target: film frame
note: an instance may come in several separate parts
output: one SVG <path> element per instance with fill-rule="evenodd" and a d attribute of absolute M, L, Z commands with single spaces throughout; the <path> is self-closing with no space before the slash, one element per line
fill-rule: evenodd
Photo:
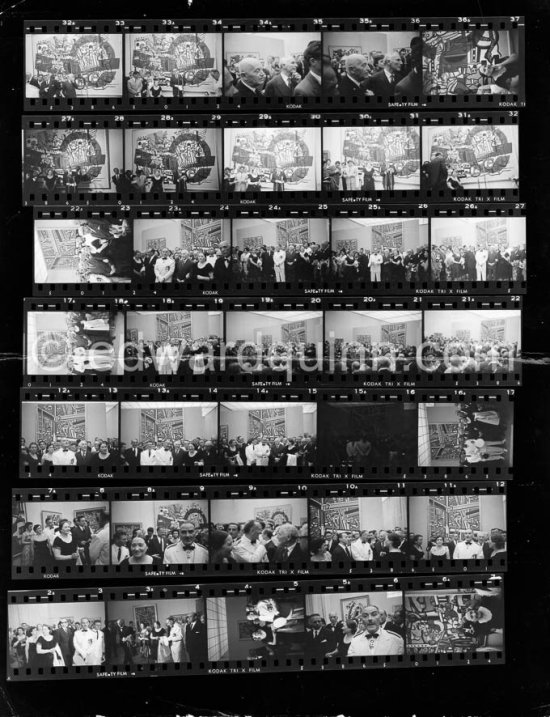
<path fill-rule="evenodd" d="M 525 21 L 521 15 L 496 17 L 330 18 L 284 20 L 275 18 L 239 19 L 150 19 L 25 21 L 25 36 L 32 50 L 27 52 L 25 68 L 33 88 L 25 90 L 25 110 L 137 110 L 150 109 L 194 111 L 205 109 L 337 109 L 345 102 L 358 109 L 436 107 L 484 109 L 521 107 L 525 105 L 524 36 Z M 262 63 L 264 77 L 277 78 L 284 53 L 294 59 L 294 73 L 288 73 L 287 89 L 250 91 L 235 98 L 239 71 L 234 63 L 248 55 Z M 38 39 L 50 36 L 90 36 L 90 32 L 113 35 L 119 56 L 110 48 L 92 62 L 86 62 L 78 48 L 68 47 L 60 60 L 55 46 L 35 55 L 32 51 Z M 340 66 L 352 52 L 363 54 L 369 63 L 355 74 L 356 85 L 337 90 L 345 76 Z M 371 76 L 381 71 L 380 56 L 400 54 L 386 84 Z M 318 38 L 322 57 L 316 54 L 313 68 L 303 56 L 310 37 Z M 121 76 L 116 93 L 110 92 L 112 59 Z M 259 53 L 246 35 L 263 33 L 265 41 Z M 131 69 L 139 73 L 136 84 L 129 83 Z M 460 52 L 461 62 L 447 55 Z M 307 80 L 296 92 L 297 83 Z M 228 76 L 223 76 L 227 59 Z M 60 86 L 50 82 L 50 74 Z"/>
<path fill-rule="evenodd" d="M 101 387 L 148 386 L 177 388 L 189 383 L 198 387 L 318 387 L 325 386 L 399 388 L 430 386 L 520 386 L 522 373 L 521 342 L 521 295 L 495 301 L 493 297 L 416 297 L 365 297 L 347 301 L 327 298 L 233 298 L 228 301 L 209 298 L 195 301 L 126 299 L 97 302 L 73 299 L 44 302 L 34 299 L 25 299 L 24 356 L 24 385 L 40 387 L 84 386 Z M 442 328 L 450 325 L 454 335 L 443 335 Z"/>
<path fill-rule="evenodd" d="M 362 294 L 493 294 L 506 295 L 526 292 L 527 278 L 525 255 L 521 242 L 525 227 L 526 215 L 525 203 L 500 205 L 455 205 L 437 206 L 373 205 L 349 210 L 337 205 L 328 205 L 324 210 L 305 205 L 281 206 L 277 213 L 277 221 L 308 225 L 308 235 L 313 237 L 311 220 L 327 221 L 331 256 L 336 259 L 345 247 L 349 252 L 362 249 L 362 233 L 372 228 L 401 223 L 402 233 L 408 226 L 418 227 L 418 245 L 409 245 L 403 240 L 401 252 L 406 260 L 413 251 L 411 268 L 406 270 L 404 279 L 393 278 L 376 280 L 369 267 L 357 268 L 356 275 L 350 281 L 332 261 L 326 277 L 321 270 L 311 278 L 304 275 L 293 280 L 285 272 L 284 281 L 262 276 L 254 280 L 232 266 L 241 256 L 240 239 L 236 234 L 238 227 L 249 227 L 250 236 L 254 226 L 267 226 L 272 211 L 266 205 L 249 210 L 236 208 L 221 209 L 218 205 L 195 210 L 173 209 L 161 210 L 153 207 L 96 209 L 92 207 L 34 208 L 34 272 L 33 295 L 39 297 L 99 296 L 159 296 L 183 293 L 190 296 L 267 295 L 274 291 L 278 294 L 332 296 L 352 292 Z M 134 222 L 193 221 L 205 222 L 209 220 L 220 227 L 219 242 L 229 241 L 231 247 L 232 277 L 228 280 L 213 280 L 203 283 L 187 280 L 173 281 L 167 284 L 133 271 L 131 265 L 133 253 L 139 251 Z M 472 264 L 455 278 L 436 252 L 443 252 L 446 246 L 460 248 L 456 242 L 457 234 L 450 229 L 461 221 L 463 227 L 475 227 L 476 238 L 495 234 L 497 240 L 504 225 L 509 247 L 518 251 L 513 260 L 514 267 L 511 281 L 503 280 L 504 273 L 485 271 L 486 280 L 477 280 L 477 267 Z M 126 222 L 126 233 L 122 235 L 128 245 L 122 257 L 110 258 L 109 272 L 80 274 L 76 265 L 74 242 L 78 234 L 78 226 L 87 222 L 111 225 L 104 236 L 112 242 L 111 234 Z M 357 226 L 359 241 L 339 240 L 340 230 Z M 69 249 L 55 240 L 57 229 L 68 231 L 72 240 Z M 73 276 L 56 276 L 57 266 L 72 272 Z M 425 263 L 427 253 L 427 266 L 421 270 L 415 262 Z M 366 251 L 373 251 L 376 247 L 366 244 Z M 92 268 L 101 269 L 95 262 Z M 107 275 L 112 270 L 114 279 Z"/>
<path fill-rule="evenodd" d="M 214 201 L 229 205 L 254 205 L 263 200 L 278 208 L 280 202 L 335 202 L 358 205 L 374 202 L 516 202 L 520 201 L 518 161 L 518 110 L 499 113 L 384 113 L 287 115 L 266 113 L 254 115 L 195 115 L 191 120 L 171 114 L 106 117 L 99 115 L 23 116 L 24 158 L 24 204 L 80 206 L 119 202 L 121 207 L 143 204 L 166 204 L 177 208 L 181 203 L 201 204 Z"/>
<path fill-rule="evenodd" d="M 247 479 L 256 480 L 279 478 L 334 481 L 387 480 L 506 480 L 512 477 L 515 389 L 395 389 L 383 390 L 360 388 L 334 392 L 329 389 L 255 389 L 235 391 L 228 389 L 195 389 L 190 391 L 153 387 L 148 391 L 117 389 L 22 389 L 20 476 L 24 478 L 46 478 L 51 481 L 68 478 L 187 478 L 192 481 Z M 203 434 L 197 438 L 185 434 L 185 409 Z M 76 458 L 77 442 L 86 441 L 91 452 L 86 462 Z M 173 444 L 179 440 L 186 454 L 174 463 Z M 32 442 L 47 454 L 46 459 L 27 453 Z M 125 455 L 131 446 L 139 449 L 132 458 Z M 48 454 L 64 450 L 64 454 L 53 457 Z"/>
<path fill-rule="evenodd" d="M 148 491 L 108 487 L 99 491 L 91 489 L 12 490 L 12 502 L 17 531 L 12 537 L 12 578 L 16 580 L 37 579 L 107 579 L 134 576 L 154 580 L 158 578 L 215 578 L 222 575 L 239 576 L 316 577 L 323 573 L 357 576 L 387 574 L 493 573 L 507 571 L 506 540 L 506 483 L 502 481 L 482 484 L 428 483 L 420 485 L 402 484 L 391 486 L 372 484 L 262 487 L 250 486 L 216 487 L 190 486 L 185 489 L 156 487 Z M 271 538 L 264 543 L 271 550 L 258 562 L 251 562 L 234 540 L 235 550 L 224 563 L 213 543 L 231 535 L 231 526 L 241 528 L 245 523 L 236 519 L 243 507 L 262 520 L 270 533 L 285 523 L 294 526 L 301 532 L 296 539 L 300 557 L 280 563 Z M 85 542 L 76 565 L 53 557 L 27 560 L 22 538 L 30 522 L 46 527 L 48 518 L 59 521 L 68 517 L 70 511 L 73 524 L 84 516 L 90 536 L 83 530 Z M 181 527 L 191 513 L 207 523 L 195 523 L 199 544 L 207 549 L 208 559 L 198 555 L 195 563 L 176 563 L 156 551 L 160 530 L 165 531 L 166 552 L 171 528 L 162 527 L 172 521 Z M 380 532 L 389 539 L 394 527 L 377 530 L 372 543 L 368 540 L 361 560 L 361 536 L 366 532 L 364 520 L 372 525 L 377 510 L 382 510 L 387 523 L 386 512 L 400 517 L 400 552 L 391 552 Z M 466 531 L 483 521 L 488 528 L 486 514 L 499 525 L 479 531 L 481 557 L 452 558 L 459 541 L 467 540 Z M 148 564 L 129 563 L 131 543 L 136 529 L 145 534 L 144 509 L 150 512 L 154 535 L 146 535 Z M 436 547 L 435 534 L 425 536 L 425 544 L 416 550 L 414 539 L 420 524 L 426 534 L 426 526 L 433 525 L 448 532 L 443 543 L 443 557 L 430 556 L 429 549 Z M 104 544 L 100 515 L 103 510 L 109 517 L 108 548 Z M 493 529 L 501 534 L 500 557 L 491 541 Z M 117 536 L 124 531 L 128 541 L 121 546 L 122 562 L 118 559 Z M 336 533 L 345 533 L 351 542 L 347 547 L 336 539 Z M 292 521 L 299 516 L 307 521 L 303 531 Z M 445 511 L 446 528 L 441 527 L 441 511 Z M 342 550 L 334 558 L 334 550 L 339 544 Z M 25 522 L 21 525 L 21 511 L 25 512 Z M 458 540 L 449 535 L 454 529 Z"/>
<path fill-rule="evenodd" d="M 192 664 L 181 662 L 159 668 L 155 665 L 96 664 L 32 669 L 12 665 L 8 671 L 8 681 L 57 679 L 60 673 L 66 678 L 133 677 L 203 674 L 221 674 L 283 672 L 291 669 L 324 671 L 332 669 L 369 669 L 395 667 L 439 667 L 456 665 L 498 665 L 504 662 L 504 631 L 502 626 L 503 580 L 501 575 L 485 576 L 428 578 L 408 577 L 389 579 L 362 579 L 266 583 L 255 587 L 234 583 L 222 585 L 175 585 L 144 588 L 140 587 L 12 591 L 8 593 L 8 615 L 17 622 L 22 615 L 34 620 L 31 609 L 44 616 L 58 614 L 52 606 L 62 603 L 75 611 L 85 604 L 90 612 L 106 615 L 101 619 L 109 621 L 122 612 L 125 600 L 134 605 L 156 602 L 158 608 L 163 600 L 179 600 L 190 599 L 192 603 L 206 605 L 206 631 L 211 637 L 226 634 L 227 618 L 220 617 L 220 601 L 235 601 L 230 606 L 251 615 L 254 625 L 270 613 L 270 623 L 284 612 L 286 620 L 275 625 L 275 631 L 282 629 L 279 625 L 293 626 L 298 649 L 279 643 L 283 650 L 267 652 L 261 648 L 245 656 L 228 642 L 225 650 L 221 652 L 218 643 L 212 639 L 207 660 Z M 441 638 L 430 648 L 424 643 L 419 644 L 411 633 L 403 639 L 392 638 L 391 653 L 338 657 L 314 656 L 302 626 L 314 611 L 313 597 L 334 595 L 340 598 L 366 596 L 361 608 L 364 614 L 365 603 L 384 598 L 384 593 L 398 605 L 407 604 L 411 615 L 418 615 L 414 598 L 429 596 L 434 605 L 451 603 L 459 606 L 461 618 L 458 625 L 467 627 L 476 615 L 492 616 L 494 638 L 491 645 L 488 635 L 471 635 L 472 639 L 462 642 L 460 630 L 454 648 Z M 256 644 L 265 642 L 264 631 L 256 639 Z M 239 654 L 240 659 L 231 659 L 231 652 Z M 492 612 L 482 602 L 491 602 Z M 476 613 L 463 618 L 470 609 Z M 440 638 L 449 635 L 447 629 Z M 321 605 L 329 604 L 328 598 Z"/>

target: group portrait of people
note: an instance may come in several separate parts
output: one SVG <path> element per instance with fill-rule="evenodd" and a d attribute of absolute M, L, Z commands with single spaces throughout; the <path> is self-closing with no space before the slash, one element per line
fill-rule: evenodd
<path fill-rule="evenodd" d="M 255 35 L 242 34 L 236 35 L 226 35 L 223 87 L 224 96 L 239 101 L 256 99 L 260 101 L 279 101 L 300 103 L 306 98 L 320 97 L 323 74 L 323 64 L 321 39 L 318 33 L 302 33 L 292 34 L 278 33 L 277 37 L 266 33 Z M 246 51 L 239 48 L 243 41 L 254 46 L 254 50 Z"/>

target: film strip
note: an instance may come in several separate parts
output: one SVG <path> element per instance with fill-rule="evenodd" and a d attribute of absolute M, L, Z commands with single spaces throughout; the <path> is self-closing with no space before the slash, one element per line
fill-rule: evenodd
<path fill-rule="evenodd" d="M 25 109 L 48 111 L 99 110 L 128 110 L 275 109 L 333 109 L 345 106 L 362 109 L 417 107 L 422 106 L 481 108 L 522 107 L 525 99 L 524 42 L 524 18 L 520 16 L 499 17 L 295 19 L 163 19 L 145 21 L 141 19 L 29 21 L 25 23 Z"/>
<path fill-rule="evenodd" d="M 204 577 L 264 575 L 314 577 L 323 574 L 368 575 L 390 573 L 505 572 L 507 562 L 506 492 L 504 482 L 479 484 L 365 485 L 343 485 L 258 487 L 254 486 L 163 488 L 135 490 L 121 488 L 13 491 L 12 578 L 17 579 L 42 579 L 140 576 L 149 579 L 169 577 Z"/>
<path fill-rule="evenodd" d="M 25 205 L 64 205 L 73 207 L 119 203 L 122 207 L 144 203 L 175 206 L 216 202 L 244 206 L 263 201 L 278 206 L 278 202 L 338 202 L 355 205 L 381 201 L 496 202 L 519 201 L 518 109 L 501 113 L 484 112 L 317 114 L 194 115 L 190 118 L 174 115 L 40 115 L 23 117 L 23 193 Z"/>
<path fill-rule="evenodd" d="M 46 303 L 30 299 L 25 300 L 25 385 L 30 386 L 148 386 L 152 380 L 158 386 L 235 386 L 355 386 L 408 387 L 417 385 L 518 386 L 521 380 L 521 299 L 520 295 L 506 299 L 459 297 L 366 297 L 349 300 L 323 297 L 294 299 L 277 297 L 186 300 L 124 300 L 95 302 L 69 299 Z"/>
<path fill-rule="evenodd" d="M 411 294 L 514 294 L 526 292 L 527 271 L 525 204 L 499 205 L 372 205 L 350 209 L 337 205 L 282 205 L 275 211 L 268 204 L 247 209 L 217 205 L 200 209 L 141 207 L 98 209 L 91 207 L 57 209 L 36 207 L 34 214 L 34 295 L 41 296 L 193 296 L 276 295 Z M 164 249 L 175 264 L 171 275 L 163 276 L 154 268 Z M 208 264 L 200 274 L 199 260 Z"/>
<path fill-rule="evenodd" d="M 315 671 L 405 667 L 430 667 L 504 664 L 504 582 L 502 576 L 451 576 L 441 578 L 399 577 L 312 581 L 283 581 L 251 586 L 234 583 L 219 585 L 181 585 L 119 588 L 9 591 L 8 596 L 9 661 L 8 676 L 9 681 L 68 678 L 95 679 L 99 678 L 283 672 L 291 670 Z M 23 635 L 38 623 L 49 627 L 53 634 L 52 659 L 26 658 Z M 72 641 L 65 645 L 63 632 L 71 635 Z"/>
<path fill-rule="evenodd" d="M 513 462 L 514 389 L 500 390 L 486 389 L 382 389 L 352 388 L 344 390 L 255 388 L 247 390 L 191 388 L 178 390 L 152 384 L 147 390 L 99 389 L 23 389 L 22 396 L 20 473 L 23 478 L 77 478 L 188 478 L 192 482 L 215 479 L 229 481 L 242 477 L 252 480 L 288 478 L 331 480 L 455 480 L 489 479 L 500 480 L 511 478 Z"/>

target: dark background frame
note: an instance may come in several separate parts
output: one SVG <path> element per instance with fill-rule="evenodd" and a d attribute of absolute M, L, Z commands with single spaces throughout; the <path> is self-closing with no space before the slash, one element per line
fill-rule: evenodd
<path fill-rule="evenodd" d="M 2 421 L 0 431 L 0 464 L 4 469 L 0 501 L 3 555 L 10 555 L 10 488 L 25 485 L 16 479 L 19 438 L 19 390 L 22 372 L 23 297 L 32 295 L 32 210 L 21 208 L 21 130 L 23 61 L 23 20 L 125 18 L 296 17 L 392 17 L 466 15 L 491 17 L 522 14 L 526 16 L 526 109 L 520 110 L 521 194 L 527 203 L 528 253 L 528 286 L 523 319 L 524 388 L 516 389 L 516 469 L 508 494 L 509 571 L 505 584 L 507 665 L 500 667 L 459 666 L 434 671 L 427 668 L 272 675 L 238 675 L 151 680 L 59 681 L 59 688 L 51 683 L 5 683 L 5 648 L 0 646 L 0 715 L 80 716 L 98 714 L 113 716 L 173 714 L 185 710 L 204 715 L 212 710 L 251 715 L 386 715 L 390 716 L 543 715 L 550 711 L 550 572 L 547 568 L 547 507 L 550 503 L 548 405 L 550 389 L 545 382 L 550 362 L 550 305 L 548 286 L 550 219 L 546 186 L 550 153 L 547 76 L 550 6 L 546 0 L 495 0 L 444 5 L 440 2 L 405 3 L 400 0 L 375 5 L 356 1 L 301 3 L 280 0 L 276 3 L 255 5 L 241 0 L 195 0 L 190 9 L 181 1 L 167 0 L 160 5 L 140 0 L 97 0 L 87 7 L 63 0 L 51 4 L 42 0 L 9 0 L 0 4 L 0 53 L 3 58 L 2 108 L 0 114 L 0 285 L 3 290 L 0 337 Z M 0 579 L 0 634 L 5 645 L 6 588 L 24 589 L 25 584 L 10 585 L 5 568 Z M 79 592 L 86 585 L 79 580 Z"/>

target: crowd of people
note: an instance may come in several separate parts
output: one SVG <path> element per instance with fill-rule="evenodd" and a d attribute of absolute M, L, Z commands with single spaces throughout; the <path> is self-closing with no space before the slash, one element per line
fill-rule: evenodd
<path fill-rule="evenodd" d="M 289 54 L 280 58 L 268 56 L 264 60 L 258 57 L 244 56 L 224 64 L 224 96 L 238 100 L 249 99 L 281 98 L 289 102 L 294 99 L 297 103 L 305 98 L 321 96 L 322 70 L 322 53 L 320 41 L 310 41 L 302 54 Z"/>
<path fill-rule="evenodd" d="M 425 339 L 422 350 L 421 369 L 427 373 L 451 374 L 474 373 L 496 374 L 507 373 L 513 370 L 521 354 L 517 341 L 512 342 L 499 340 L 468 340 L 453 336 L 444 337 L 439 334 L 430 334 Z"/>
<path fill-rule="evenodd" d="M 47 669 L 55 667 L 149 664 L 178 664 L 186 661 L 196 664 L 206 661 L 206 626 L 203 614 L 193 613 L 187 616 L 170 616 L 162 623 L 156 619 L 150 626 L 147 622 L 134 623 L 119 619 L 105 621 L 83 617 L 79 620 L 64 618 L 55 623 L 22 624 L 9 630 L 10 663 L 12 668 Z"/>
<path fill-rule="evenodd" d="M 337 78 L 339 96 L 352 100 L 356 97 L 362 99 L 368 96 L 380 97 L 386 100 L 396 97 L 406 97 L 411 98 L 419 96 L 422 90 L 421 59 L 422 39 L 414 36 L 410 43 L 410 47 L 388 52 L 372 51 L 367 54 L 362 54 L 355 49 L 335 51 L 329 62 Z"/>
<path fill-rule="evenodd" d="M 139 195 L 146 194 L 161 194 L 169 190 L 168 184 L 175 186 L 173 190 L 180 195 L 184 195 L 188 190 L 188 184 L 197 181 L 196 173 L 200 170 L 190 167 L 186 169 L 177 169 L 167 174 L 160 167 L 148 168 L 136 168 L 136 171 L 114 168 L 111 179 L 117 193 L 121 195 L 135 194 Z"/>
<path fill-rule="evenodd" d="M 175 67 L 168 80 L 164 75 L 142 68 L 135 68 L 126 79 L 126 84 L 129 99 L 161 98 L 171 96 L 175 98 L 184 97 L 189 89 L 194 96 L 221 96 L 222 85 L 221 74 L 219 70 L 205 68 L 199 71 L 181 72 Z"/>
<path fill-rule="evenodd" d="M 106 629 L 101 620 L 92 620 L 84 616 L 78 620 L 71 618 L 63 618 L 56 622 L 49 621 L 32 625 L 24 623 L 14 628 L 9 628 L 8 635 L 10 651 L 11 668 L 28 668 L 34 670 L 42 669 L 47 670 L 54 667 L 89 666 L 99 666 L 105 661 Z"/>
<path fill-rule="evenodd" d="M 124 349 L 124 368 L 126 372 L 139 372 L 153 377 L 161 375 L 172 375 L 182 377 L 192 375 L 210 375 L 219 369 L 220 343 L 220 338 L 216 336 L 207 336 L 189 340 L 177 338 L 172 338 L 165 340 L 133 340 L 128 336 Z"/>
<path fill-rule="evenodd" d="M 384 561 L 398 561 L 407 556 L 407 547 L 412 536 L 407 536 L 406 530 L 396 525 L 393 529 L 369 530 L 324 530 L 322 535 L 315 535 L 310 542 L 310 560 L 314 562 L 331 562 L 349 565 L 353 562 Z"/>
<path fill-rule="evenodd" d="M 73 519 L 58 517 L 46 516 L 42 524 L 27 521 L 22 513 L 14 517 L 12 538 L 14 558 L 23 567 L 48 568 L 83 565 L 109 565 L 109 513 L 103 508 L 97 511 L 97 521 L 92 527 L 86 515 L 80 515 Z"/>
<path fill-rule="evenodd" d="M 519 247 L 500 247 L 496 245 L 492 245 L 485 248 L 464 245 L 460 247 L 447 246 L 443 244 L 439 246 L 432 245 L 431 256 L 431 268 L 434 281 L 514 281 L 523 282 L 526 278 L 526 253 L 525 246 Z"/>
<path fill-rule="evenodd" d="M 327 158 L 323 160 L 322 175 L 323 189 L 327 192 L 347 192 L 352 191 L 371 192 L 380 190 L 391 191 L 395 190 L 396 178 L 400 171 L 393 162 L 382 162 L 376 165 L 369 161 L 351 159 L 331 160 Z"/>
<path fill-rule="evenodd" d="M 228 373 L 233 374 L 272 375 L 281 375 L 309 371 L 313 371 L 317 366 L 317 347 L 315 343 L 311 343 L 292 341 L 280 341 L 267 345 L 261 345 L 248 342 L 243 344 L 228 342 L 226 346 L 225 357 L 225 367 Z"/>
<path fill-rule="evenodd" d="M 223 464 L 227 466 L 303 467 L 314 465 L 316 456 L 316 437 L 306 433 L 296 437 L 272 436 L 274 437 L 259 436 L 246 440 L 241 435 L 233 439 L 220 439 L 220 454 L 223 459 Z"/>
<path fill-rule="evenodd" d="M 325 658 L 336 658 L 399 655 L 404 654 L 405 616 L 402 606 L 395 606 L 390 617 L 387 612 L 376 605 L 376 596 L 373 596 L 374 604 L 360 605 L 353 617 L 340 620 L 335 612 L 328 613 L 328 620 L 318 612 L 309 615 L 305 644 L 305 651 L 308 657 L 322 662 Z"/>
<path fill-rule="evenodd" d="M 49 72 L 44 72 L 36 71 L 32 73 L 26 73 L 26 88 L 25 97 L 30 98 L 42 98 L 53 104 L 55 99 L 63 98 L 74 99 L 77 97 L 77 90 L 81 89 L 76 81 L 76 77 L 73 73 Z"/>
<path fill-rule="evenodd" d="M 188 250 L 186 249 L 152 249 L 146 252 L 135 251 L 133 259 L 133 276 L 135 281 L 151 285 L 158 283 L 182 284 L 195 283 L 207 286 L 217 285 L 221 286 L 231 281 L 233 273 L 229 246 L 225 243 L 214 246 Z"/>
<path fill-rule="evenodd" d="M 489 534 L 482 531 L 467 528 L 462 530 L 452 529 L 431 535 L 428 540 L 427 545 L 424 545 L 424 536 L 417 534 L 411 534 L 406 556 L 415 561 L 428 560 L 503 560 L 507 559 L 507 532 L 499 528 L 492 528 Z"/>
<path fill-rule="evenodd" d="M 77 233 L 79 237 L 75 251 L 78 262 L 76 269 L 79 281 L 90 283 L 111 283 L 128 282 L 131 278 L 132 233 L 129 221 L 114 222 L 101 219 L 89 219 L 78 227 Z"/>
<path fill-rule="evenodd" d="M 331 252 L 327 243 L 321 244 L 312 241 L 302 245 L 290 244 L 285 248 L 262 245 L 257 248 L 251 248 L 246 246 L 242 249 L 237 247 L 233 249 L 232 263 L 235 280 L 245 282 L 275 282 L 279 283 L 310 282 L 320 283 L 329 279 Z"/>
<path fill-rule="evenodd" d="M 157 437 L 143 440 L 131 439 L 131 444 L 128 448 L 123 444 L 122 456 L 124 465 L 134 468 L 138 466 L 159 466 L 190 467 L 211 466 L 218 463 L 217 439 L 213 437 L 209 439 L 199 437 L 189 440 Z"/>
<path fill-rule="evenodd" d="M 189 662 L 197 665 L 207 660 L 206 629 L 204 614 L 193 613 L 186 616 L 171 616 L 162 622 L 156 619 L 150 624 L 146 621 L 127 621 L 121 618 L 108 621 L 104 630 L 105 636 L 105 663 L 116 665 L 153 664 L 177 664 Z M 109 612 L 115 609 L 110 607 Z"/>
<path fill-rule="evenodd" d="M 20 457 L 22 468 L 26 473 L 34 474 L 46 472 L 53 466 L 64 466 L 68 467 L 89 466 L 97 468 L 111 466 L 117 466 L 122 464 L 121 449 L 118 439 L 114 438 L 103 439 L 95 438 L 93 442 L 85 439 L 69 438 L 53 438 L 49 443 L 45 440 L 34 441 L 27 443 L 25 438 L 21 438 Z"/>
<path fill-rule="evenodd" d="M 252 518 L 245 522 L 212 523 L 209 537 L 210 553 L 210 561 L 214 564 L 234 564 L 238 563 L 294 565 L 298 566 L 308 562 L 308 523 L 297 526 L 278 515 L 276 519 L 266 519 Z"/>
<path fill-rule="evenodd" d="M 416 347 L 391 342 L 369 343 L 362 341 L 355 341 L 339 343 L 332 343 L 326 340 L 324 353 L 325 359 L 325 369 L 331 373 L 366 374 L 374 375 L 382 379 L 391 375 L 407 373 L 412 374 L 417 374 Z"/>
<path fill-rule="evenodd" d="M 425 282 L 428 278 L 428 266 L 429 254 L 427 245 L 414 250 L 401 251 L 384 247 L 370 251 L 362 249 L 355 251 L 344 247 L 332 253 L 332 271 L 334 276 L 343 282 L 352 283 L 360 281 L 367 283 L 389 283 L 394 284 L 408 282 Z"/>

